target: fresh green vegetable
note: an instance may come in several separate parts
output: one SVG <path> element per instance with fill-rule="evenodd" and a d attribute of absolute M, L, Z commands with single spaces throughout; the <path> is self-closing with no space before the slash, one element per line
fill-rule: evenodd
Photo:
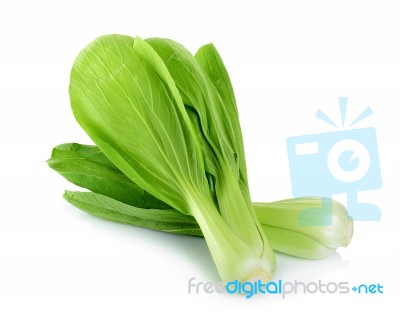
<path fill-rule="evenodd" d="M 109 35 L 97 39 L 81 52 L 75 62 L 71 74 L 70 91 L 71 105 L 76 119 L 109 160 L 131 180 L 141 188 L 185 215 L 192 215 L 200 226 L 221 277 L 225 281 L 235 280 L 244 281 L 258 278 L 268 282 L 275 269 L 275 258 L 247 195 L 240 184 L 240 171 L 241 151 L 234 139 L 235 130 L 225 117 L 227 110 L 215 86 L 190 53 L 178 44 L 161 40 L 145 41 L 121 35 Z M 199 138 L 184 105 L 191 107 L 198 114 L 204 139 Z M 215 190 L 210 185 L 210 175 L 214 178 Z M 213 152 L 212 156 L 204 157 L 204 152 Z"/>
<path fill-rule="evenodd" d="M 305 258 L 316 259 L 325 257 L 335 252 L 338 247 L 348 245 L 352 235 L 353 225 L 344 207 L 331 199 L 312 197 L 284 200 L 271 203 L 251 203 L 243 142 L 234 92 L 229 76 L 218 52 L 212 44 L 203 45 L 194 56 L 181 45 L 169 39 L 154 38 L 145 40 L 118 35 L 109 35 L 98 38 L 83 50 L 75 61 L 71 74 L 70 91 L 71 105 L 76 119 L 98 147 L 75 144 L 63 144 L 53 149 L 49 165 L 71 182 L 92 192 L 65 192 L 64 198 L 75 206 L 89 213 L 108 220 L 168 232 L 198 236 L 204 236 L 222 279 L 245 281 L 257 279 L 268 281 L 275 270 L 275 259 L 271 246 L 278 251 Z M 327 226 L 304 226 L 314 224 L 323 220 Z"/>
<path fill-rule="evenodd" d="M 233 99 L 223 101 L 220 94 L 221 90 L 221 79 L 229 79 L 225 70 L 219 68 L 217 73 L 209 73 L 210 66 L 223 67 L 222 60 L 218 60 L 218 54 L 212 45 L 204 45 L 194 57 L 181 45 L 171 40 L 158 38 L 146 39 L 164 62 L 176 84 L 185 106 L 191 108 L 198 116 L 198 121 L 197 133 L 205 157 L 205 171 L 215 177 L 215 189 L 219 210 L 221 215 L 235 233 L 247 237 L 248 243 L 253 246 L 260 245 L 258 236 L 252 233 L 257 232 L 262 235 L 262 231 L 252 206 L 248 190 L 243 144 L 237 111 L 234 101 L 233 90 L 228 86 L 222 89 L 226 89 L 225 93 L 230 95 Z M 243 185 L 231 186 L 232 181 Z M 266 252 L 271 253 L 269 247 Z M 205 53 L 210 53 L 207 57 Z M 194 120 L 195 128 L 197 124 Z"/>
<path fill-rule="evenodd" d="M 49 166 L 73 183 L 94 192 L 66 192 L 64 198 L 75 206 L 88 213 L 108 220 L 172 233 L 202 236 L 200 228 L 193 217 L 182 214 L 152 196 L 135 184 L 111 163 L 98 148 L 94 146 L 71 143 L 57 146 L 53 150 L 51 158 L 48 162 Z M 351 239 L 353 227 L 352 219 L 348 217 L 346 209 L 340 204 L 327 198 L 312 197 L 291 199 L 269 203 L 253 203 L 257 215 L 261 223 L 262 227 L 274 250 L 299 257 L 311 259 L 320 259 L 335 253 L 336 249 L 342 246 L 347 246 Z M 298 219 L 303 214 L 309 217 L 321 219 L 332 218 L 332 226 L 304 226 Z M 123 201 L 131 194 L 130 202 Z"/>

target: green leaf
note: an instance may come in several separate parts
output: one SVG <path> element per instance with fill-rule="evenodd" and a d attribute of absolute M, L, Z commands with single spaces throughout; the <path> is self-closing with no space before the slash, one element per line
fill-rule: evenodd
<path fill-rule="evenodd" d="M 207 194 L 208 190 L 201 150 L 180 96 L 175 84 L 163 62 L 151 47 L 141 40 L 119 35 L 110 35 L 98 38 L 81 52 L 75 62 L 71 73 L 70 92 L 71 103 L 75 117 L 91 138 L 114 164 L 130 179 L 159 199 L 185 214 L 189 214 L 190 208 L 185 200 L 187 183 Z"/>
<path fill-rule="evenodd" d="M 47 162 L 50 167 L 59 173 L 69 181 L 78 186 L 83 187 L 92 191 L 115 199 L 121 202 L 134 206 L 142 208 L 152 208 L 163 209 L 172 207 L 157 199 L 133 182 L 120 171 L 96 146 L 90 145 L 82 145 L 74 143 L 70 143 L 57 146 L 53 149 L 51 158 Z"/>
<path fill-rule="evenodd" d="M 172 209 L 144 209 L 131 206 L 123 203 L 111 198 L 102 195 L 89 192 L 79 192 L 65 191 L 64 198 L 70 203 L 76 207 L 90 214 L 110 221 L 142 227 L 150 229 L 173 233 L 198 236 L 202 236 L 201 230 L 196 221 L 192 216 L 187 216 Z"/>
<path fill-rule="evenodd" d="M 194 109 L 199 117 L 202 130 L 205 138 L 215 155 L 219 163 L 224 162 L 231 170 L 236 177 L 239 173 L 239 165 L 237 161 L 237 156 L 238 152 L 232 127 L 230 117 L 220 96 L 216 88 L 203 71 L 201 67 L 190 52 L 180 44 L 170 39 L 156 38 L 145 39 L 153 48 L 164 62 L 173 79 L 185 105 Z M 205 148 L 206 156 L 210 149 Z M 214 170 L 206 170 L 211 173 Z"/>
<path fill-rule="evenodd" d="M 215 87 L 223 103 L 224 103 L 225 110 L 232 127 L 225 129 L 229 132 L 228 136 L 233 139 L 231 140 L 235 145 L 235 149 L 239 163 L 239 179 L 242 191 L 248 194 L 248 186 L 247 171 L 243 140 L 236 101 L 231 81 L 226 68 L 219 53 L 213 44 L 206 44 L 198 50 L 194 57 L 203 71 Z"/>

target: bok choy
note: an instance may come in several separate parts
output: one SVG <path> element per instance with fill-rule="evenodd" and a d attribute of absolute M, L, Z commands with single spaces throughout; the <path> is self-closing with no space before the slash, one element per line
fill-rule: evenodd
<path fill-rule="evenodd" d="M 183 60 L 168 55 L 169 47 L 157 41 L 154 49 L 151 44 L 139 38 L 117 35 L 108 35 L 97 39 L 86 47 L 76 59 L 71 72 L 70 95 L 72 110 L 77 121 L 110 161 L 132 181 L 155 197 L 185 215 L 192 215 L 198 223 L 222 279 L 227 282 L 231 280 L 247 281 L 257 279 L 269 281 L 276 268 L 274 255 L 251 204 L 239 185 L 238 149 L 229 136 L 234 130 L 225 131 L 227 122 L 223 122 L 224 106 L 216 88 L 195 60 L 182 48 L 173 51 L 178 57 L 182 54 Z M 184 106 L 189 104 L 199 116 L 204 137 L 202 143 Z M 212 182 L 206 174 L 206 166 L 209 161 L 212 166 Z M 209 151 L 213 154 L 204 158 L 204 151 Z M 159 55 L 167 53 L 165 58 Z"/>
<path fill-rule="evenodd" d="M 333 254 L 339 246 L 347 246 L 352 236 L 353 224 L 344 207 L 333 200 L 319 197 L 309 197 L 285 200 L 269 203 L 252 203 L 248 183 L 245 154 L 237 107 L 232 84 L 220 55 L 212 44 L 203 45 L 194 56 L 179 43 L 168 39 L 152 38 L 144 40 L 121 35 L 107 35 L 94 40 L 76 58 L 71 73 L 69 91 L 72 110 L 76 119 L 96 145 L 63 144 L 54 148 L 48 164 L 69 181 L 91 192 L 65 191 L 64 199 L 84 211 L 108 220 L 167 232 L 204 237 L 222 280 L 226 282 L 234 280 L 243 281 L 270 280 L 276 268 L 275 256 L 272 249 L 303 258 L 318 259 Z M 322 220 L 330 220 L 330 226 L 306 226 Z"/>

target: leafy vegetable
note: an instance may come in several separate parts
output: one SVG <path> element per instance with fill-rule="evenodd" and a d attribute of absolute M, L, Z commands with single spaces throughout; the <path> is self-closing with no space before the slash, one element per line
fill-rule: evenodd
<path fill-rule="evenodd" d="M 64 198 L 75 206 L 88 213 L 111 221 L 179 234 L 202 236 L 202 232 L 194 218 L 178 212 L 139 188 L 111 163 L 97 147 L 90 145 L 73 144 L 62 144 L 53 149 L 52 157 L 48 162 L 51 167 L 72 182 L 94 192 L 66 192 Z M 261 223 L 262 227 L 274 250 L 299 257 L 311 259 L 319 259 L 333 254 L 339 246 L 347 246 L 352 236 L 353 224 L 347 213 L 346 209 L 340 204 L 327 198 L 310 197 L 298 199 L 291 199 L 269 203 L 253 203 L 257 215 Z M 319 218 L 332 218 L 332 226 L 305 226 L 299 222 L 299 217 L 302 213 Z M 122 191 L 114 190 L 121 183 L 130 183 L 134 190 L 129 186 L 124 186 Z M 132 194 L 131 203 L 123 204 L 121 199 Z M 109 166 L 104 172 L 104 165 Z M 122 181 L 115 182 L 116 178 Z M 174 217 L 170 218 L 171 212 Z"/>
<path fill-rule="evenodd" d="M 253 209 L 248 192 L 247 177 L 243 181 L 244 185 L 240 187 L 230 185 L 234 182 L 240 183 L 240 170 L 246 171 L 245 164 L 240 164 L 244 159 L 244 154 L 239 122 L 236 109 L 232 104 L 232 100 L 225 105 L 215 85 L 219 81 L 213 78 L 214 82 L 209 78 L 210 74 L 203 71 L 209 71 L 209 66 L 219 64 L 223 65 L 222 60 L 216 61 L 217 53 L 214 47 L 207 45 L 200 49 L 194 58 L 182 45 L 171 40 L 158 38 L 146 40 L 160 56 L 171 74 L 186 106 L 192 108 L 198 116 L 200 121 L 197 133 L 206 159 L 205 168 L 207 172 L 212 174 L 216 178 L 215 189 L 221 215 L 235 233 L 247 237 L 248 243 L 253 246 L 262 246 L 264 253 L 273 254 L 264 237 L 263 242 L 259 242 L 260 234 L 262 238 L 262 230 Z M 204 47 L 216 53 L 211 57 L 212 61 L 204 63 Z M 229 79 L 225 71 L 220 68 L 219 78 Z M 233 90 L 227 88 L 226 92 L 233 98 Z"/>
<path fill-rule="evenodd" d="M 235 280 L 246 281 L 259 279 L 268 281 L 274 273 L 276 265 L 272 249 L 300 257 L 314 259 L 325 257 L 335 252 L 338 247 L 348 245 L 352 235 L 353 225 L 344 207 L 331 199 L 312 197 L 279 201 L 271 203 L 251 203 L 248 183 L 244 147 L 234 92 L 228 73 L 216 48 L 211 44 L 203 45 L 194 56 L 183 46 L 169 39 L 153 38 L 145 40 L 119 35 L 108 35 L 96 39 L 81 52 L 73 65 L 69 89 L 72 109 L 77 121 L 97 145 L 63 144 L 54 148 L 48 165 L 71 182 L 92 192 L 65 192 L 64 199 L 82 210 L 107 220 L 173 233 L 200 236 L 204 236 L 221 277 L 225 281 Z M 311 226 L 317 220 L 330 226 Z"/>
<path fill-rule="evenodd" d="M 208 80 L 187 51 L 173 44 L 173 54 L 183 59 L 175 61 L 174 56 L 162 54 L 170 48 L 159 41 L 151 46 L 139 38 L 117 35 L 109 35 L 97 39 L 81 52 L 75 62 L 71 74 L 70 91 L 71 105 L 77 121 L 114 165 L 141 188 L 185 215 L 193 215 L 200 227 L 223 281 L 235 280 L 246 281 L 257 277 L 268 282 L 275 269 L 275 258 L 251 205 L 243 195 L 238 181 L 239 167 L 237 162 L 238 148 L 228 135 L 235 131 L 229 128 L 229 121 L 222 122 L 225 108 L 214 85 Z M 201 143 L 184 105 L 194 108 L 198 114 L 206 141 Z M 217 205 L 208 180 L 205 161 L 212 161 L 215 178 Z M 209 144 L 215 156 L 205 158 L 202 144 Z M 162 47 L 157 53 L 157 44 Z"/>

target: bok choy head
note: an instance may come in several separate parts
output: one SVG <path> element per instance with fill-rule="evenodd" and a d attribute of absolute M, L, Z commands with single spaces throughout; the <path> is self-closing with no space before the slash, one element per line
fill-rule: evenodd
<path fill-rule="evenodd" d="M 69 89 L 72 109 L 77 121 L 113 164 L 135 183 L 155 197 L 185 214 L 194 216 L 201 229 L 222 279 L 226 282 L 232 280 L 247 281 L 258 277 L 266 282 L 270 279 L 275 268 L 275 260 L 265 237 L 259 229 L 260 225 L 248 208 L 246 199 L 243 195 L 238 182 L 238 173 L 231 169 L 231 163 L 227 162 L 222 152 L 226 149 L 224 142 L 215 152 L 215 162 L 212 156 L 220 193 L 217 204 L 206 175 L 206 160 L 200 139 L 196 132 L 186 110 L 184 97 L 178 87 L 178 82 L 174 79 L 173 66 L 168 68 L 166 62 L 152 46 L 142 39 L 118 35 L 108 35 L 97 39 L 86 47 L 78 56 L 72 69 Z M 201 79 L 203 75 L 194 75 L 195 80 L 200 83 L 212 84 Z M 202 109 L 208 109 L 213 106 L 206 104 Z M 214 100 L 205 94 L 207 100 Z M 235 207 L 228 207 L 231 202 Z"/>
<path fill-rule="evenodd" d="M 236 235 L 247 238 L 247 242 L 255 249 L 257 253 L 269 260 L 273 270 L 275 262 L 273 253 L 260 225 L 251 202 L 247 182 L 247 174 L 241 130 L 232 86 L 228 75 L 221 58 L 212 44 L 202 46 L 194 57 L 188 50 L 178 43 L 168 39 L 154 38 L 147 40 L 164 62 L 176 84 L 186 108 L 190 115 L 194 111 L 198 118 L 191 117 L 198 136 L 205 156 L 205 170 L 214 176 L 213 180 L 220 213 L 224 220 Z"/>

